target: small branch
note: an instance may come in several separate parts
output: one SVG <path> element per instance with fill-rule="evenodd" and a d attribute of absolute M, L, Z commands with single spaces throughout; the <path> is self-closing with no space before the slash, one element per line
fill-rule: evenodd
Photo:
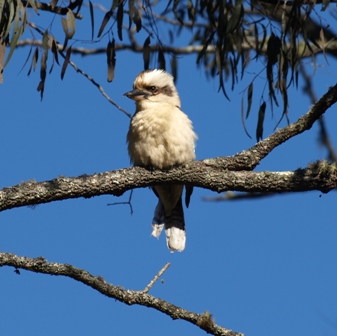
<path fill-rule="evenodd" d="M 101 85 L 97 82 L 89 75 L 79 68 L 77 66 L 73 61 L 69 60 L 69 63 L 76 71 L 77 72 L 81 74 L 85 77 L 95 86 L 96 86 L 103 96 L 113 105 L 119 110 L 123 112 L 124 114 L 130 118 L 131 118 L 131 114 L 129 113 L 124 109 L 120 106 L 108 96 Z M 64 59 L 65 57 L 64 52 L 59 52 Z"/>
<path fill-rule="evenodd" d="M 129 205 L 130 209 L 130 214 L 132 217 L 133 213 L 133 209 L 131 201 L 132 200 L 133 190 L 131 190 L 128 201 L 124 202 L 118 202 L 110 203 L 106 204 L 109 206 L 120 205 Z"/>
<path fill-rule="evenodd" d="M 215 324 L 212 319 L 212 323 L 204 323 L 205 319 L 205 314 L 201 315 L 184 309 L 174 305 L 164 300 L 155 297 L 148 294 L 143 291 L 127 290 L 119 286 L 115 286 L 106 282 L 101 276 L 94 276 L 88 272 L 68 264 L 52 263 L 47 261 L 42 257 L 35 258 L 22 257 L 9 253 L 0 252 L 0 267 L 6 266 L 10 266 L 16 269 L 22 269 L 33 272 L 53 275 L 58 276 L 66 276 L 82 283 L 96 290 L 102 294 L 131 306 L 135 304 L 155 309 L 169 316 L 173 319 L 181 319 L 189 322 L 211 334 L 222 336 L 243 336 L 243 334 L 231 331 Z"/>
<path fill-rule="evenodd" d="M 65 7 L 53 6 L 52 4 L 35 1 L 35 4 L 38 10 L 47 11 L 57 14 L 62 15 L 66 15 L 68 11 L 68 9 L 74 10 L 75 8 L 79 6 L 80 2 L 78 1 L 70 2 L 69 6 Z M 28 1 L 22 0 L 21 1 L 24 7 L 28 7 L 32 8 L 31 4 Z M 74 12 L 73 13 L 76 19 L 82 19 L 83 17 L 82 15 Z"/>
<path fill-rule="evenodd" d="M 76 71 L 77 72 L 81 74 L 88 79 L 91 83 L 95 85 L 104 97 L 119 110 L 121 111 L 130 118 L 131 118 L 131 114 L 129 113 L 121 107 L 108 96 L 105 92 L 102 86 L 97 82 L 89 75 L 79 68 L 77 66 L 73 61 L 69 60 L 69 63 Z M 38 27 L 33 23 L 29 22 L 28 24 L 33 28 L 39 33 L 42 35 L 45 33 Z M 60 55 L 64 58 L 65 58 L 64 52 L 61 50 L 63 50 L 63 46 L 58 43 L 57 42 L 57 47 Z"/>
<path fill-rule="evenodd" d="M 148 293 L 149 291 L 157 281 L 168 268 L 171 264 L 169 261 L 158 273 L 151 281 L 142 292 L 144 293 Z"/>
<path fill-rule="evenodd" d="M 160 50 L 164 51 L 162 52 L 178 55 L 183 55 L 196 53 L 197 54 L 203 49 L 202 45 L 198 46 L 196 45 L 194 46 L 176 47 L 161 45 L 160 44 L 150 46 L 151 53 Z M 80 47 L 72 47 L 72 54 L 79 54 L 82 56 L 86 56 L 102 54 L 106 54 L 106 47 L 89 49 Z M 131 51 L 139 53 L 143 53 L 143 46 L 138 45 L 133 43 L 129 44 L 123 44 L 117 43 L 115 46 L 115 51 Z M 29 39 L 25 39 L 18 41 L 16 47 L 23 47 L 29 45 L 42 46 L 42 41 L 38 41 Z M 214 53 L 216 48 L 215 46 L 211 45 L 207 47 L 205 53 Z M 242 48 L 249 49 L 253 48 L 246 43 L 243 43 Z M 57 46 L 62 50 L 63 46 L 61 43 Z"/>
<path fill-rule="evenodd" d="M 337 156 L 326 127 L 324 118 L 323 116 L 319 118 L 318 122 L 320 129 L 319 142 L 325 146 L 328 152 L 328 159 L 333 162 L 337 162 Z M 305 67 L 301 64 L 300 66 L 300 70 L 303 77 L 305 81 L 305 85 L 303 89 L 303 92 L 309 96 L 311 100 L 312 104 L 314 104 L 317 100 L 312 84 L 312 77 L 307 74 Z"/>

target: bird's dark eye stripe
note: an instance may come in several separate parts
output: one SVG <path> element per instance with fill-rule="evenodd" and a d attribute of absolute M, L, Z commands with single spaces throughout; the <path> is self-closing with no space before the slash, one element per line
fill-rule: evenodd
<path fill-rule="evenodd" d="M 163 93 L 168 96 L 172 97 L 173 95 L 173 91 L 170 86 L 166 86 L 162 88 L 161 91 Z"/>
<path fill-rule="evenodd" d="M 158 90 L 156 86 L 149 86 L 148 85 L 147 90 L 154 92 Z"/>

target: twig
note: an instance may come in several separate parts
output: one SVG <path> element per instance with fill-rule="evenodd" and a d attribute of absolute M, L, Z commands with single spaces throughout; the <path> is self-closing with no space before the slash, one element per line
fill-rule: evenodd
<path fill-rule="evenodd" d="M 333 162 L 337 162 L 337 156 L 334 148 L 331 141 L 325 124 L 325 120 L 323 116 L 321 116 L 318 121 L 320 128 L 320 141 L 326 148 L 328 152 L 328 159 Z M 305 81 L 305 86 L 303 89 L 304 93 L 309 95 L 312 104 L 314 104 L 317 100 L 312 84 L 312 77 L 307 74 L 305 67 L 301 64 L 300 65 L 300 70 L 303 77 Z"/>
<path fill-rule="evenodd" d="M 89 75 L 79 68 L 77 66 L 73 61 L 69 60 L 69 63 L 76 71 L 77 72 L 81 74 L 88 79 L 91 83 L 95 85 L 104 97 L 119 110 L 123 112 L 124 114 L 130 118 L 131 118 L 131 114 L 129 113 L 121 107 L 107 95 L 101 85 L 97 82 Z M 45 33 L 38 27 L 33 23 L 29 22 L 28 24 L 33 28 L 39 33 L 42 35 Z M 63 51 L 62 52 L 63 46 L 61 45 L 57 42 L 57 47 L 60 55 L 65 59 L 65 55 Z"/>
<path fill-rule="evenodd" d="M 57 14 L 62 15 L 66 15 L 68 11 L 68 8 L 72 10 L 79 6 L 80 2 L 81 1 L 75 1 L 71 3 L 71 1 L 68 7 L 53 6 L 52 4 L 35 1 L 35 5 L 37 9 L 39 9 L 43 11 L 48 11 Z M 24 7 L 29 6 L 27 7 L 32 7 L 29 1 L 21 0 Z M 73 12 L 75 18 L 78 19 L 82 19 L 83 17 L 81 14 Z"/>
<path fill-rule="evenodd" d="M 133 213 L 133 209 L 131 201 L 132 199 L 133 192 L 134 190 L 132 189 L 129 196 L 129 200 L 126 202 L 120 202 L 108 203 L 107 206 L 121 205 L 125 205 L 125 204 L 129 205 L 130 209 L 130 213 L 132 217 Z"/>
<path fill-rule="evenodd" d="M 104 97 L 119 110 L 123 112 L 124 114 L 130 118 L 131 118 L 131 114 L 129 113 L 124 109 L 120 106 L 108 96 L 101 85 L 97 82 L 89 75 L 79 68 L 77 66 L 73 61 L 69 60 L 69 63 L 76 71 L 77 72 L 81 74 L 89 80 L 94 85 L 95 85 Z M 65 58 L 65 56 L 63 52 L 59 51 L 60 55 L 64 58 Z"/>
<path fill-rule="evenodd" d="M 169 261 L 158 273 L 151 281 L 142 292 L 144 293 L 148 293 L 149 291 L 155 283 L 162 275 L 168 268 L 171 264 Z"/>

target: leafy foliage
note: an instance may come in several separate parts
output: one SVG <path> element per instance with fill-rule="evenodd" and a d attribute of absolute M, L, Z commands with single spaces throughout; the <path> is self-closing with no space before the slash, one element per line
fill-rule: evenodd
<path fill-rule="evenodd" d="M 323 52 L 325 56 L 333 50 L 328 45 L 334 38 L 335 34 L 314 20 L 314 16 L 320 19 L 314 9 L 322 1 L 322 11 L 328 7 L 329 1 L 318 0 L 313 3 L 307 0 L 292 2 L 269 0 L 246 2 L 242 0 L 182 0 L 160 1 L 111 0 L 111 7 L 106 10 L 99 27 L 96 41 L 94 24 L 97 11 L 93 3 L 89 1 L 89 16 L 86 6 L 82 7 L 82 0 L 77 0 L 58 7 L 56 0 L 50 4 L 29 0 L 0 0 L 0 39 L 10 48 L 4 65 L 7 65 L 27 25 L 41 33 L 41 43 L 32 54 L 30 50 L 31 64 L 28 74 L 35 70 L 39 53 L 42 55 L 40 59 L 40 82 L 38 87 L 42 99 L 47 73 L 48 48 L 53 55 L 51 71 L 55 62 L 59 65 L 58 54 L 65 59 L 61 71 L 61 77 L 64 77 L 71 54 L 76 49 L 74 37 L 77 21 L 86 16 L 91 25 L 91 39 L 96 43 L 103 41 L 106 49 L 108 68 L 107 78 L 109 82 L 113 80 L 117 57 L 116 52 L 129 48 L 143 54 L 144 69 L 150 68 L 151 60 L 157 59 L 157 68 L 166 69 L 166 60 L 170 58 L 171 70 L 177 77 L 179 67 L 177 59 L 180 54 L 195 53 L 197 67 L 202 67 L 208 77 L 217 79 L 219 89 L 229 100 L 230 92 L 247 72 L 247 68 L 253 60 L 259 60 L 262 67 L 260 75 L 265 73 L 266 87 L 259 91 L 255 88 L 254 95 L 261 95 L 261 101 L 278 106 L 281 98 L 283 107 L 282 117 L 288 117 L 288 90 L 291 84 L 297 87 L 300 61 L 305 57 L 311 57 L 315 65 L 315 54 Z M 61 16 L 64 39 L 63 46 L 58 41 L 63 38 L 52 35 L 51 25 L 55 25 L 54 19 L 49 26 L 42 29 L 27 19 L 27 10 L 33 11 L 29 16 L 33 21 L 35 15 L 47 10 Z M 245 119 L 249 117 L 253 96 L 253 83 L 257 76 L 252 79 L 247 89 L 247 108 Z M 182 31 L 191 31 L 191 39 L 185 47 L 175 47 Z M 261 138 L 264 118 L 259 117 L 257 139 Z M 165 44 L 167 37 L 159 33 L 160 25 L 163 25 L 171 43 Z"/>

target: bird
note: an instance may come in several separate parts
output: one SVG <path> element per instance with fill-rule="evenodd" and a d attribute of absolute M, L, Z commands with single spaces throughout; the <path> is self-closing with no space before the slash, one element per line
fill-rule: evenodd
<path fill-rule="evenodd" d="M 187 164 L 195 160 L 195 147 L 197 136 L 193 129 L 192 122 L 181 109 L 181 102 L 172 75 L 161 69 L 153 69 L 140 72 L 134 81 L 132 90 L 123 95 L 135 101 L 136 111 L 131 119 L 127 136 L 127 145 L 131 163 L 135 166 L 140 166 L 152 169 L 166 170 L 176 166 Z M 152 224 L 152 236 L 159 238 L 161 231 L 165 227 L 167 247 L 172 252 L 185 250 L 186 240 L 185 224 L 182 201 L 183 185 L 175 184 L 164 184 L 151 187 L 158 198 L 158 203 L 155 209 Z M 188 207 L 193 189 L 193 186 L 185 186 L 186 190 L 185 202 Z"/>

